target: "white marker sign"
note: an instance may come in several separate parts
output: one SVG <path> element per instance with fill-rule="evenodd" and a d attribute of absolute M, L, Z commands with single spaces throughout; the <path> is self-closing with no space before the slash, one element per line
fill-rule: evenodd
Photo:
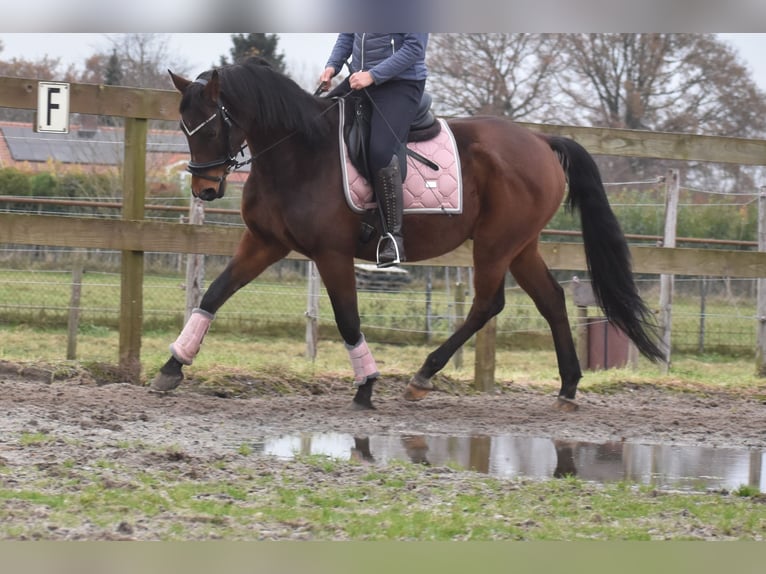
<path fill-rule="evenodd" d="M 69 133 L 69 102 L 70 96 L 68 83 L 52 82 L 38 82 L 38 102 L 36 128 L 36 132 Z"/>

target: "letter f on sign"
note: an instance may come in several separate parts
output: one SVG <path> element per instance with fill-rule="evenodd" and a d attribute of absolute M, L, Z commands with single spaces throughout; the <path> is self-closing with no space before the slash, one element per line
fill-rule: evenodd
<path fill-rule="evenodd" d="M 36 131 L 41 132 L 68 133 L 69 129 L 69 96 L 70 92 L 68 83 L 47 82 L 38 82 L 38 103 L 36 127 Z"/>
<path fill-rule="evenodd" d="M 47 91 L 48 95 L 47 112 L 47 120 L 46 125 L 52 125 L 52 111 L 60 108 L 59 104 L 55 103 L 53 98 L 54 94 L 60 94 L 61 90 L 59 87 L 50 87 Z"/>

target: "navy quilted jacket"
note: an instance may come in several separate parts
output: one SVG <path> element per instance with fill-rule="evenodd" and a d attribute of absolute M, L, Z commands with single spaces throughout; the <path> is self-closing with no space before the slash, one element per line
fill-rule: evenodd
<path fill-rule="evenodd" d="M 369 71 L 377 85 L 392 79 L 425 80 L 427 75 L 425 56 L 428 37 L 428 33 L 340 33 L 326 65 L 335 69 L 337 75 L 347 58 L 352 56 L 351 67 L 353 71 Z"/>

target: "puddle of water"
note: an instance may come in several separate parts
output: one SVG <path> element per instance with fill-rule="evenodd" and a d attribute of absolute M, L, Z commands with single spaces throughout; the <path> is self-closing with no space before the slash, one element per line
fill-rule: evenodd
<path fill-rule="evenodd" d="M 554 439 L 511 436 L 487 436 L 387 435 L 360 437 L 338 433 L 319 433 L 267 437 L 252 443 L 255 453 L 289 459 L 299 455 L 321 455 L 343 460 L 353 459 L 380 465 L 396 460 L 436 466 L 448 465 L 500 477 L 555 478 L 569 475 L 596 482 L 628 481 L 640 484 L 649 484 L 661 489 L 699 490 L 724 488 L 730 490 L 746 485 L 766 491 L 766 457 L 763 450 L 637 444 L 629 442 L 592 443 Z"/>

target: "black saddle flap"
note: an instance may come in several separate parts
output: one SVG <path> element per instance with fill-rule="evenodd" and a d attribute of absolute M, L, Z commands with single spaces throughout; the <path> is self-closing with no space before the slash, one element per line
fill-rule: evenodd
<path fill-rule="evenodd" d="M 350 161 L 361 175 L 368 181 L 372 181 L 370 175 L 367 161 L 370 129 L 371 103 L 363 94 L 352 92 L 346 98 L 344 125 L 344 138 L 347 148 Z M 426 141 L 437 136 L 441 130 L 441 123 L 437 121 L 431 110 L 432 97 L 424 92 L 417 115 L 410 129 L 407 141 L 412 142 Z M 404 154 L 400 154 L 400 162 L 402 166 L 402 177 L 406 178 L 406 159 Z"/>
<path fill-rule="evenodd" d="M 369 181 L 373 181 L 369 173 L 367 156 L 370 128 L 371 105 L 368 99 L 360 95 L 352 94 L 347 99 L 346 114 L 344 126 L 344 136 L 350 160 L 359 173 Z"/>

